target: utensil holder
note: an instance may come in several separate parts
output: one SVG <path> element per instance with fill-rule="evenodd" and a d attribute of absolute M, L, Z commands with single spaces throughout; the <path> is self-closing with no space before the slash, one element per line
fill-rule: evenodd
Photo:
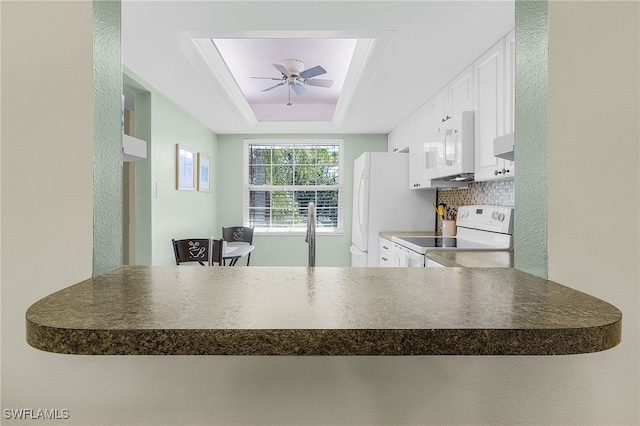
<path fill-rule="evenodd" d="M 454 220 L 443 220 L 442 223 L 442 235 L 445 236 L 455 236 L 457 232 L 457 228 L 456 221 Z"/>

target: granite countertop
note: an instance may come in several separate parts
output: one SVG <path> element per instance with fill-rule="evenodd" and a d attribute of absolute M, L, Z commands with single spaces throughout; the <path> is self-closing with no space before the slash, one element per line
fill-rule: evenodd
<path fill-rule="evenodd" d="M 380 231 L 379 236 L 391 241 L 392 237 L 395 236 L 401 237 L 402 236 L 430 236 L 441 235 L 437 232 L 433 231 Z"/>
<path fill-rule="evenodd" d="M 160 354 L 211 355 L 541 355 L 588 353 L 609 349 L 617 345 L 621 337 L 621 311 L 606 302 L 564 286 L 509 268 L 366 268 L 127 266 L 87 280 L 50 295 L 33 304 L 26 313 L 28 343 L 35 348 L 56 353 L 95 355 L 104 354 L 127 355 Z"/>
<path fill-rule="evenodd" d="M 499 267 L 508 268 L 514 266 L 514 260 L 513 251 L 502 251 L 498 250 L 494 251 L 475 251 L 448 250 L 444 251 L 432 251 L 428 252 L 427 257 L 432 260 L 446 267 L 465 267 L 469 268 L 476 267 Z"/>

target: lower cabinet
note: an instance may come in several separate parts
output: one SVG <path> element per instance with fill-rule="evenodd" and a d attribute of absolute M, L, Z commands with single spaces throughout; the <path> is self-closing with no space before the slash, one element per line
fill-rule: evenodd
<path fill-rule="evenodd" d="M 410 250 L 396 243 L 381 237 L 380 236 L 379 265 L 381 267 L 425 267 L 425 256 Z"/>
<path fill-rule="evenodd" d="M 408 266 L 407 261 L 407 257 L 402 249 L 395 243 L 384 238 L 380 237 L 379 264 L 380 267 L 404 267 Z"/>
<path fill-rule="evenodd" d="M 379 267 L 392 267 L 391 261 L 392 257 L 393 243 L 390 241 L 381 237 L 380 239 L 379 258 Z"/>

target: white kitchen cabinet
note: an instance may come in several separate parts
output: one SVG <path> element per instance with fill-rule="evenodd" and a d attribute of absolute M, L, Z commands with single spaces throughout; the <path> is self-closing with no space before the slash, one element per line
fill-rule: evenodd
<path fill-rule="evenodd" d="M 506 134 L 515 132 L 515 29 L 505 39 L 506 43 L 505 46 L 506 50 L 505 59 L 505 120 L 504 125 Z M 506 177 L 515 176 L 515 161 L 504 160 L 503 169 L 511 171 L 507 173 Z"/>
<path fill-rule="evenodd" d="M 449 116 L 459 116 L 462 111 L 469 111 L 474 109 L 473 98 L 473 67 L 469 67 L 452 80 L 447 87 L 448 99 L 448 112 Z"/>
<path fill-rule="evenodd" d="M 380 236 L 379 261 L 379 267 L 394 267 L 395 247 L 395 243 L 392 242 Z"/>
<path fill-rule="evenodd" d="M 450 118 L 450 112 L 448 95 L 449 95 L 448 87 L 444 87 L 426 103 L 426 131 L 427 135 L 431 136 L 442 132 L 442 124 Z"/>
<path fill-rule="evenodd" d="M 473 80 L 472 76 L 473 68 L 469 67 L 461 73 L 442 89 L 425 104 L 427 108 L 427 122 L 426 131 L 428 135 L 438 134 L 442 134 L 447 123 L 454 115 L 458 114 L 462 111 L 472 110 L 474 108 L 473 99 Z"/>
<path fill-rule="evenodd" d="M 513 65 L 515 38 L 510 41 L 509 53 L 507 47 L 508 39 L 504 38 L 477 60 L 473 66 L 474 85 L 475 123 L 475 180 L 479 181 L 512 178 L 514 174 L 513 162 L 495 157 L 493 151 L 493 142 L 495 138 L 511 131 L 509 127 L 513 127 L 513 96 L 512 91 Z"/>
<path fill-rule="evenodd" d="M 410 127 L 412 131 L 412 136 L 409 151 L 410 154 L 409 159 L 409 188 L 414 189 L 430 184 L 430 175 L 429 162 L 431 158 L 425 151 L 425 145 L 427 137 L 428 104 L 424 104 L 421 108 L 416 111 L 410 118 Z"/>
<path fill-rule="evenodd" d="M 409 130 L 409 120 L 406 120 L 394 129 L 388 134 L 388 152 L 408 152 L 410 143 Z"/>
<path fill-rule="evenodd" d="M 409 251 L 398 244 L 384 238 L 380 236 L 379 263 L 379 267 L 405 267 L 409 266 L 407 252 Z"/>
<path fill-rule="evenodd" d="M 452 121 L 460 118 L 462 111 L 468 111 L 473 109 L 473 89 L 472 66 L 460 74 L 426 103 L 411 117 L 416 117 L 417 126 L 411 126 L 414 136 L 410 145 L 410 188 L 414 189 L 421 188 L 428 188 L 432 186 L 431 180 L 439 178 L 446 175 L 447 154 L 445 144 L 447 138 L 451 139 L 452 135 L 445 136 L 446 131 L 452 132 Z"/>

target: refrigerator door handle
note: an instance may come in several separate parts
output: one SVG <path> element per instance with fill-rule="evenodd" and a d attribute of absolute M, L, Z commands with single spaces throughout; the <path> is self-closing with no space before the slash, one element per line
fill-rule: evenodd
<path fill-rule="evenodd" d="M 368 178 L 361 176 L 359 181 L 357 199 L 358 200 L 357 207 L 358 211 L 356 212 L 358 220 L 359 227 L 359 231 L 361 235 L 366 235 L 367 231 L 367 223 L 368 215 L 366 211 L 368 207 L 368 191 L 364 190 L 367 182 Z"/>

